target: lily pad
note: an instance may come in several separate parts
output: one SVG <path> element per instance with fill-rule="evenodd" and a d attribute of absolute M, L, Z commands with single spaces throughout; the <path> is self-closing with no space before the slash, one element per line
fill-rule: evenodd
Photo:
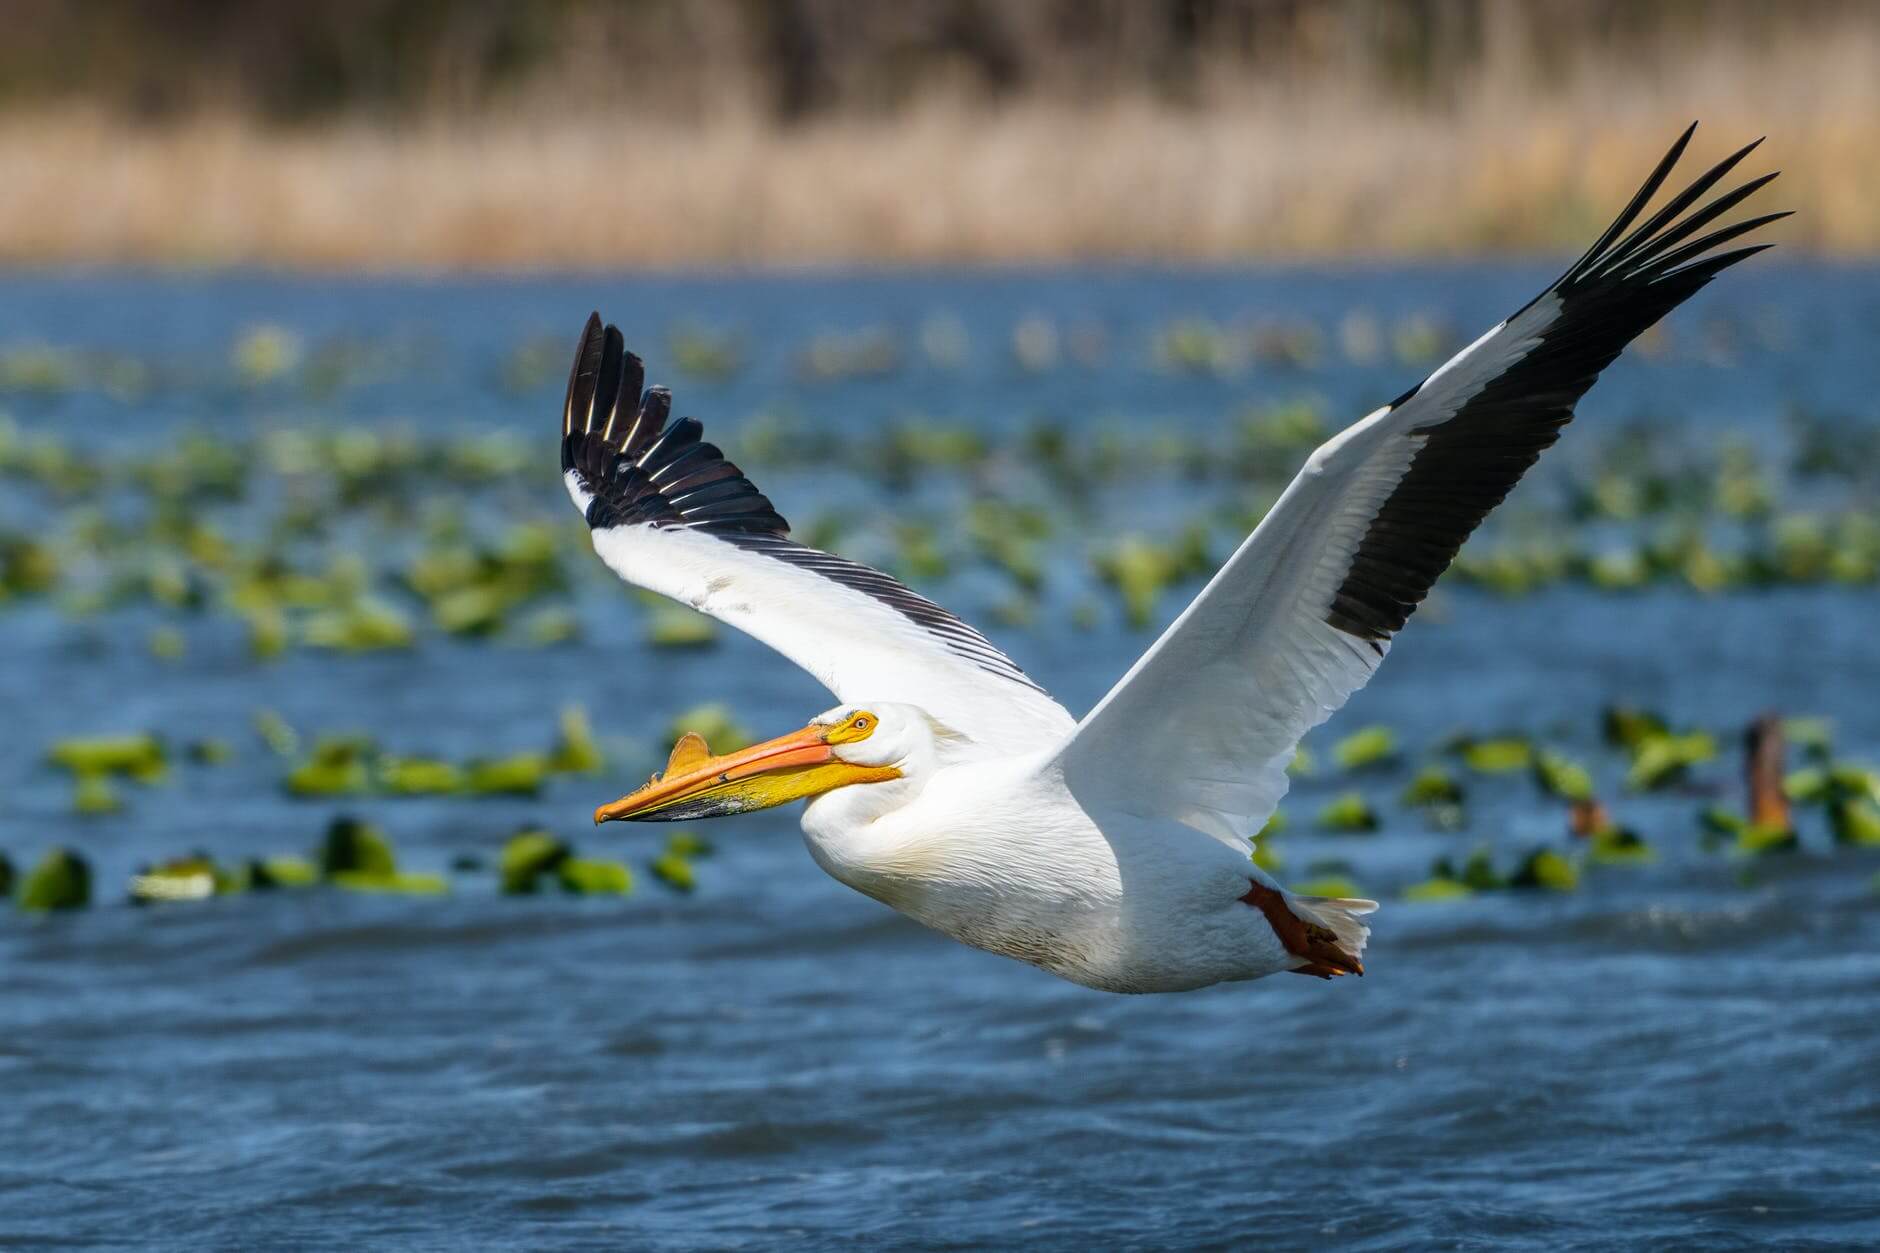
<path fill-rule="evenodd" d="M 306 887 L 316 884 L 320 877 L 319 867 L 306 859 L 288 856 L 279 856 L 250 861 L 247 866 L 249 886 L 254 890 Z"/>
<path fill-rule="evenodd" d="M 1617 705 L 1607 707 L 1602 714 L 1602 730 L 1607 743 L 1632 750 L 1647 739 L 1668 734 L 1669 728 L 1665 720 L 1657 714 L 1634 707 Z"/>
<path fill-rule="evenodd" d="M 1434 877 L 1408 887 L 1403 892 L 1402 899 L 1408 902 L 1429 902 L 1458 900 L 1474 895 L 1474 890 L 1454 879 Z"/>
<path fill-rule="evenodd" d="M 656 648 L 669 649 L 690 649 L 711 647 L 718 642 L 718 628 L 714 620 L 685 606 L 674 604 L 662 604 L 652 610 L 647 619 L 646 642 Z"/>
<path fill-rule="evenodd" d="M 1341 898 L 1363 897 L 1364 892 L 1348 877 L 1334 875 L 1307 879 L 1290 885 L 1289 890 L 1296 895 Z"/>
<path fill-rule="evenodd" d="M 1572 891 L 1578 887 L 1578 871 L 1572 860 L 1557 851 L 1549 849 L 1537 849 L 1527 857 L 1509 880 L 1510 887 L 1559 891 Z"/>
<path fill-rule="evenodd" d="M 721 754 L 735 751 L 754 743 L 754 738 L 734 717 L 728 708 L 721 704 L 711 703 L 694 707 L 675 717 L 668 726 L 665 737 L 668 741 L 678 741 L 688 732 L 696 734 L 713 746 L 713 751 Z"/>
<path fill-rule="evenodd" d="M 1325 831 L 1351 833 L 1372 832 L 1381 827 L 1381 821 L 1375 810 L 1361 793 L 1347 792 L 1329 801 L 1318 813 L 1316 824 Z"/>
<path fill-rule="evenodd" d="M 570 705 L 561 710 L 558 738 L 551 752 L 551 766 L 555 771 L 563 773 L 593 773 L 605 766 L 605 757 L 594 734 L 585 709 L 578 705 Z"/>
<path fill-rule="evenodd" d="M 372 741 L 360 736 L 323 737 L 316 742 L 308 758 L 289 773 L 285 781 L 287 791 L 297 797 L 323 797 L 357 795 L 367 791 L 372 781 L 367 761 L 372 749 Z"/>
<path fill-rule="evenodd" d="M 1334 760 L 1341 769 L 1349 772 L 1388 764 L 1396 759 L 1398 748 L 1396 736 L 1389 727 L 1374 725 L 1362 729 L 1340 740 L 1333 749 Z"/>
<path fill-rule="evenodd" d="M 1645 864 L 1656 860 L 1656 851 L 1631 829 L 1614 827 L 1596 834 L 1588 842 L 1588 857 L 1597 864 Z"/>
<path fill-rule="evenodd" d="M 153 734 L 139 734 L 66 739 L 56 742 L 48 752 L 48 759 L 55 765 L 79 775 L 118 775 L 146 783 L 156 782 L 163 777 L 166 767 L 165 752 L 162 742 Z"/>
<path fill-rule="evenodd" d="M 571 851 L 566 843 L 545 831 L 525 829 L 512 836 L 503 848 L 499 863 L 500 890 L 507 895 L 530 894 L 538 891 L 541 877 L 555 870 L 570 857 Z"/>
<path fill-rule="evenodd" d="M 1517 737 L 1501 737 L 1488 739 L 1470 739 L 1459 743 L 1457 750 L 1464 764 L 1475 772 L 1489 774 L 1510 773 L 1530 768 L 1534 759 L 1534 748 L 1530 741 Z"/>
<path fill-rule="evenodd" d="M 73 809 L 75 813 L 87 816 L 101 816 L 119 812 L 123 807 L 121 799 L 108 776 L 101 774 L 83 773 L 74 778 Z"/>
<path fill-rule="evenodd" d="M 1459 781 L 1448 771 L 1438 766 L 1427 766 L 1420 770 L 1406 787 L 1402 795 L 1403 803 L 1414 806 L 1457 805 L 1465 800 L 1465 790 Z"/>
<path fill-rule="evenodd" d="M 1880 846 L 1880 808 L 1867 798 L 1849 797 L 1834 802 L 1829 809 L 1830 828 L 1837 843 L 1861 846 Z"/>
<path fill-rule="evenodd" d="M 1711 761 L 1717 756 L 1717 745 L 1714 736 L 1703 730 L 1682 734 L 1669 733 L 1645 737 L 1634 746 L 1632 764 L 1626 776 L 1626 786 L 1634 790 L 1654 790 L 1682 778 L 1691 766 Z"/>
<path fill-rule="evenodd" d="M 445 877 L 437 874 L 396 872 L 388 874 L 376 874 L 361 872 L 342 872 L 328 876 L 328 881 L 334 886 L 348 891 L 408 895 L 441 895 L 449 893 L 450 885 Z"/>
<path fill-rule="evenodd" d="M 617 862 L 567 857 L 554 871 L 564 890 L 582 895 L 627 895 L 633 890 L 632 874 L 626 865 Z"/>
<path fill-rule="evenodd" d="M 520 753 L 503 758 L 474 761 L 466 766 L 464 790 L 473 795 L 509 795 L 538 796 L 550 771 L 550 759 L 539 753 Z"/>
<path fill-rule="evenodd" d="M 403 757 L 384 757 L 377 762 L 377 779 L 380 790 L 397 795 L 446 795 L 460 791 L 464 785 L 464 772 L 453 763 L 434 759 Z"/>
<path fill-rule="evenodd" d="M 20 887 L 18 903 L 22 909 L 37 911 L 65 910 L 81 908 L 91 903 L 92 873 L 89 862 L 79 853 L 62 847 L 54 847 L 44 856 L 25 877 Z"/>
<path fill-rule="evenodd" d="M 1587 768 L 1557 752 L 1541 751 L 1534 758 L 1535 779 L 1542 790 L 1553 796 L 1572 802 L 1589 802 L 1593 796 L 1593 779 Z"/>
<path fill-rule="evenodd" d="M 681 892 L 692 892 L 696 886 L 696 876 L 691 862 L 686 858 L 669 850 L 661 854 L 650 863 L 650 869 L 654 876 L 668 887 Z"/>
<path fill-rule="evenodd" d="M 375 826 L 350 817 L 338 817 L 329 825 L 322 844 L 319 861 L 322 875 L 330 879 L 343 874 L 389 876 L 397 873 L 396 858 L 389 841 Z"/>

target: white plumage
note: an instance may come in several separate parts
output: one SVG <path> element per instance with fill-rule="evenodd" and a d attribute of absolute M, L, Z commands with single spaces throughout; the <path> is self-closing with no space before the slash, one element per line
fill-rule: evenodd
<path fill-rule="evenodd" d="M 1282 798 L 1296 744 L 1370 678 L 1403 625 L 1469 533 L 1570 421 L 1574 404 L 1626 344 L 1725 268 L 1769 245 L 1722 248 L 1781 213 L 1699 233 L 1774 176 L 1768 174 L 1693 208 L 1755 145 L 1733 153 L 1632 229 L 1690 140 L 1688 130 L 1605 234 L 1555 284 L 1406 393 L 1318 448 L 1264 520 L 1180 616 L 1080 724 L 974 628 L 880 572 L 797 544 L 768 500 L 687 419 L 668 425 L 668 394 L 642 388 L 642 369 L 613 328 L 591 318 L 577 354 L 563 419 L 563 473 L 603 560 L 622 577 L 747 631 L 816 676 L 843 703 L 798 731 L 723 757 L 683 740 L 663 776 L 597 812 L 597 820 L 707 818 L 808 797 L 802 825 L 813 856 L 833 876 L 944 933 L 1092 987 L 1129 992 L 1178 990 L 1288 970 L 1324 976 L 1361 972 L 1371 902 L 1294 897 L 1252 863 L 1250 843 Z"/>

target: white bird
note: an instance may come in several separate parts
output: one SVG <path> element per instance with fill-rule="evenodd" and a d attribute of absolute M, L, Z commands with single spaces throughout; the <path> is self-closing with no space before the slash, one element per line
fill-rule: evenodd
<path fill-rule="evenodd" d="M 1326 977 L 1362 971 L 1372 901 L 1294 896 L 1251 861 L 1251 842 L 1283 797 L 1295 745 L 1369 679 L 1405 622 L 1467 537 L 1571 419 L 1574 405 L 1624 346 L 1727 267 L 1770 245 L 1720 248 L 1784 213 L 1698 233 L 1775 176 L 1761 176 L 1685 214 L 1756 145 L 1730 155 L 1628 234 L 1690 141 L 1692 125 L 1594 246 L 1555 283 L 1402 396 L 1358 421 L 1316 450 L 1270 512 L 1180 616 L 1080 722 L 974 628 L 886 574 L 792 541 L 785 520 L 689 418 L 668 424 L 669 392 L 643 388 L 643 368 L 615 328 L 591 317 L 576 354 L 563 417 L 563 476 L 600 556 L 620 577 L 746 631 L 814 675 L 842 702 L 799 730 L 721 757 L 688 734 L 648 786 L 596 810 L 595 820 L 690 820 L 739 813 L 808 798 L 801 822 L 811 856 L 836 879 L 968 945 L 1027 961 L 1083 986 L 1118 992 L 1176 991 L 1285 971 Z"/>

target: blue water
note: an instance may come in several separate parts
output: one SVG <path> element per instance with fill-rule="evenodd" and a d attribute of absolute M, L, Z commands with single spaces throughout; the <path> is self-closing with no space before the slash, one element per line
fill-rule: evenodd
<path fill-rule="evenodd" d="M 1108 997 L 935 937 L 821 875 L 782 812 L 719 823 L 691 896 L 642 883 L 628 900 L 498 897 L 486 875 L 461 874 L 443 899 L 304 891 L 144 909 L 119 903 L 136 865 L 199 846 L 226 858 L 305 850 L 342 809 L 382 824 L 414 870 L 494 855 L 519 822 L 536 821 L 641 866 L 664 830 L 585 827 L 587 813 L 645 776 L 631 752 L 600 778 L 558 778 L 540 800 L 290 800 L 248 727 L 261 706 L 305 730 L 363 730 L 398 750 L 461 757 L 538 747 L 570 701 L 643 755 L 679 709 L 720 698 L 760 735 L 788 729 L 830 702 L 815 684 L 748 640 L 661 655 L 642 644 L 637 611 L 591 562 L 574 590 L 585 634 L 544 650 L 427 637 L 411 652 L 251 659 L 227 619 L 191 620 L 181 660 L 152 661 L 147 608 L 76 620 L 42 600 L 0 607 L 0 847 L 27 862 L 54 842 L 85 850 L 100 883 L 93 909 L 43 918 L 0 908 L 0 1245 L 282 1247 L 1626 1247 L 1858 1247 L 1880 1239 L 1880 854 L 1834 849 L 1809 825 L 1802 854 L 1746 864 L 1700 849 L 1693 814 L 1705 802 L 1739 803 L 1730 736 L 1763 709 L 1830 717 L 1839 756 L 1880 762 L 1880 673 L 1871 588 L 1601 595 L 1570 584 L 1516 599 L 1446 584 L 1328 733 L 1389 724 L 1406 746 L 1402 764 L 1348 780 L 1326 768 L 1296 784 L 1282 845 L 1290 878 L 1331 857 L 1383 898 L 1363 981 L 1279 978 L 1172 997 Z M 0 292 L 0 345 L 32 341 L 146 362 L 148 386 L 0 397 L 21 428 L 108 447 L 157 447 L 184 428 L 246 434 L 286 425 L 404 423 L 423 431 L 513 429 L 539 439 L 544 472 L 521 509 L 551 510 L 558 378 L 505 384 L 500 363 L 522 342 L 570 342 L 590 307 L 602 308 L 735 457 L 740 428 L 761 412 L 856 436 L 916 416 L 969 423 L 995 437 L 1034 420 L 1203 432 L 1249 405 L 1311 394 L 1351 417 L 1396 394 L 1420 371 L 1397 360 L 1254 363 L 1219 377 L 1160 368 L 1149 344 L 1170 319 L 1290 317 L 1332 331 L 1351 310 L 1428 315 L 1466 341 L 1550 278 L 1548 265 L 1377 270 L 394 281 L 116 275 L 13 276 Z M 1627 422 L 1774 440 L 1791 408 L 1880 422 L 1880 272 L 1797 262 L 1748 266 L 1676 317 L 1663 352 L 1622 361 L 1590 396 L 1555 459 L 1566 466 Z M 1495 893 L 1443 905 L 1394 900 L 1439 855 L 1565 844 L 1561 810 L 1520 778 L 1472 781 L 1467 830 L 1445 834 L 1392 802 L 1415 767 L 1463 728 L 1533 732 L 1593 763 L 1617 815 L 1659 850 L 1649 867 L 1588 867 L 1577 893 Z M 144 728 L 235 741 L 237 760 L 127 792 L 121 816 L 82 819 L 42 754 L 60 736 Z M 1094 701 L 1152 637 L 1111 615 L 1073 632 L 1054 585 L 1035 626 L 990 632 L 1075 711 Z M 1597 734 L 1598 710 L 1620 700 L 1721 730 L 1727 755 L 1681 792 L 1631 796 Z M 229 345 L 264 321 L 368 357 L 371 367 L 327 393 L 230 381 Z M 854 512 L 866 531 L 894 507 L 878 486 L 798 467 L 763 481 L 788 516 Z M 882 327 L 902 345 L 902 366 L 883 378 L 814 380 L 799 365 L 812 335 Z M 736 333 L 746 367 L 726 380 L 685 379 L 660 366 L 670 329 L 691 323 Z M 1167 484 L 1084 503 L 1087 538 L 1174 525 Z M 1088 333 L 1089 353 L 1021 370 L 1008 349 L 1014 326 L 1033 316 Z M 1387 823 L 1369 837 L 1313 834 L 1312 811 L 1351 786 L 1376 799 Z M 965 357 L 938 363 L 910 346 L 936 317 L 965 327 Z M 999 598 L 967 574 L 931 589 L 972 617 Z M 33 498 L 0 501 L 18 526 Z"/>

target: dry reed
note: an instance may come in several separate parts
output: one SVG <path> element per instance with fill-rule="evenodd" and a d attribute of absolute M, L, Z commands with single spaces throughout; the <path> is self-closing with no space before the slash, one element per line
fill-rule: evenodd
<path fill-rule="evenodd" d="M 1648 78 L 1586 66 L 1543 90 L 1501 74 L 1458 86 L 1442 108 L 1419 108 L 1331 79 L 1230 89 L 1197 109 L 1127 98 L 1088 108 L 1037 98 L 994 110 L 935 100 L 889 119 L 837 118 L 786 129 L 738 112 L 697 126 L 548 108 L 390 129 L 357 124 L 283 132 L 227 116 L 144 129 L 80 109 L 0 117 L 0 260 L 12 264 L 119 262 L 336 268 L 557 268 L 849 262 L 1000 262 L 1129 257 L 1192 260 L 1430 254 L 1571 247 L 1598 226 L 1691 117 L 1703 118 L 1697 152 L 1706 158 L 1766 131 L 1772 140 L 1754 165 L 1786 170 L 1774 202 L 1801 210 L 1782 237 L 1820 250 L 1867 254 L 1880 243 L 1880 35 L 1852 27 L 1756 49 L 1727 43 L 1697 49 Z"/>

